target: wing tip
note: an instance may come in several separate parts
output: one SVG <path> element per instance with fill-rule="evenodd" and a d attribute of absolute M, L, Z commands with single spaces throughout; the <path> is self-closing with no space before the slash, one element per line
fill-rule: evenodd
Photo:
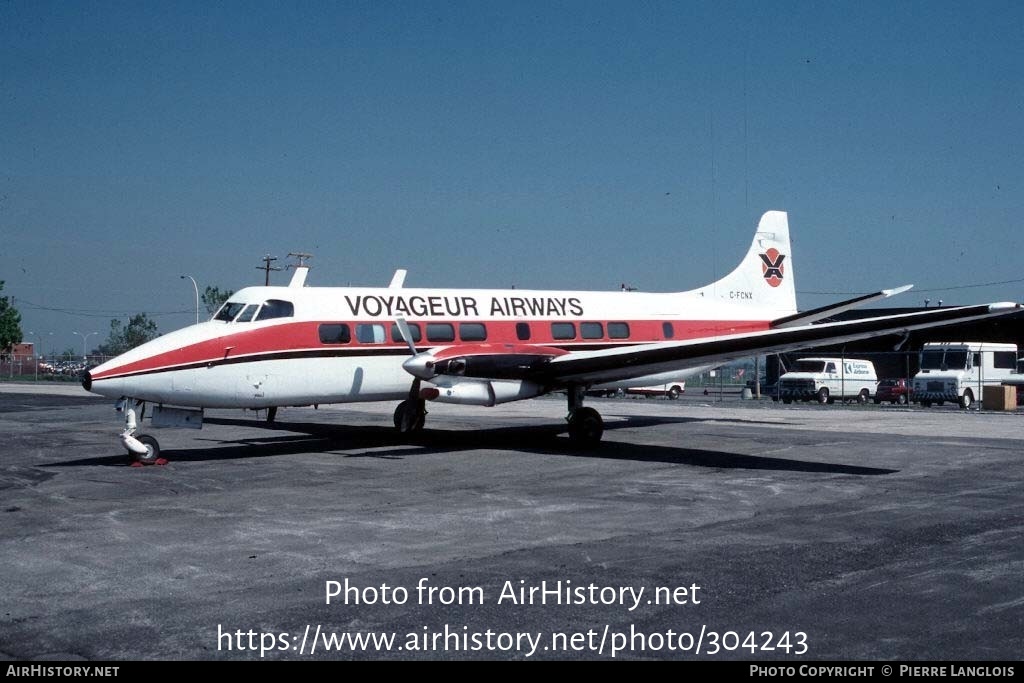
<path fill-rule="evenodd" d="M 907 291 L 914 287 L 913 283 L 889 289 L 884 289 L 880 292 L 886 297 L 890 297 Z"/>
<path fill-rule="evenodd" d="M 1022 308 L 1022 304 L 1015 302 L 996 302 L 988 305 L 989 310 L 993 312 L 1000 312 L 1005 311 L 1018 310 Z"/>

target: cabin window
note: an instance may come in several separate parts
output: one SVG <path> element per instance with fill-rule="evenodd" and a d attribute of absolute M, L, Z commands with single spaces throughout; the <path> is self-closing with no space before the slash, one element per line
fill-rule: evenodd
<path fill-rule="evenodd" d="M 450 342 L 455 340 L 454 326 L 449 323 L 427 323 L 426 328 L 427 339 L 432 342 Z"/>
<path fill-rule="evenodd" d="M 583 322 L 580 326 L 581 335 L 583 339 L 602 339 L 604 336 L 603 325 L 599 322 Z"/>
<path fill-rule="evenodd" d="M 420 342 L 422 338 L 422 334 L 421 329 L 418 323 L 407 323 L 410 335 L 414 344 Z M 393 342 L 405 344 L 406 343 L 397 324 L 392 324 L 391 329 L 391 338 Z"/>
<path fill-rule="evenodd" d="M 231 322 L 245 306 L 245 304 L 237 302 L 227 302 L 222 306 L 214 317 L 215 320 L 226 322 Z"/>
<path fill-rule="evenodd" d="M 672 339 L 674 336 L 674 328 L 671 322 L 663 322 L 662 327 L 663 335 L 665 339 Z"/>
<path fill-rule="evenodd" d="M 1000 352 L 994 352 L 994 367 L 1000 369 L 1008 369 L 1013 370 L 1016 366 L 1016 355 L 1014 352 L 1006 351 Z"/>
<path fill-rule="evenodd" d="M 610 338 L 615 339 L 627 339 L 630 335 L 630 331 L 628 323 L 622 322 L 610 322 L 608 325 L 608 333 Z"/>
<path fill-rule="evenodd" d="M 487 337 L 486 326 L 480 323 L 461 323 L 459 326 L 459 334 L 461 341 L 468 342 L 481 342 L 486 341 Z"/>
<path fill-rule="evenodd" d="M 258 315 L 256 320 L 265 320 L 279 318 L 294 317 L 294 307 L 291 302 L 282 300 L 270 299 L 265 302 Z"/>
<path fill-rule="evenodd" d="M 359 343 L 370 344 L 384 343 L 386 341 L 384 324 L 356 324 L 356 337 Z"/>
<path fill-rule="evenodd" d="M 530 324 L 521 322 L 516 324 L 516 331 L 517 339 L 523 341 L 527 341 L 531 339 L 531 335 Z"/>
<path fill-rule="evenodd" d="M 568 340 L 575 339 L 576 335 L 575 325 L 571 323 L 556 322 L 551 324 L 551 331 L 553 339 L 560 340 Z"/>
<path fill-rule="evenodd" d="M 319 325 L 319 339 L 322 344 L 346 344 L 351 342 L 351 333 L 348 325 L 339 323 L 327 323 Z"/>
<path fill-rule="evenodd" d="M 245 307 L 242 312 L 235 320 L 235 322 L 251 322 L 259 307 L 257 304 L 250 304 Z"/>

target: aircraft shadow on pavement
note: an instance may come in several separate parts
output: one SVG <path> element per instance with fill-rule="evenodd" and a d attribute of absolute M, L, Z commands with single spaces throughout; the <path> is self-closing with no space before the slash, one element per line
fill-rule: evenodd
<path fill-rule="evenodd" d="M 522 425 L 472 430 L 427 428 L 411 442 L 402 438 L 389 426 L 348 426 L 332 424 L 297 422 L 276 422 L 272 424 L 239 419 L 214 418 L 206 420 L 206 424 L 268 429 L 275 434 L 232 439 L 199 438 L 214 445 L 181 450 L 165 449 L 162 454 L 174 463 L 273 457 L 303 454 L 324 454 L 338 451 L 337 455 L 347 458 L 396 459 L 482 449 L 507 450 L 557 456 L 661 463 L 720 469 L 772 470 L 873 476 L 895 473 L 899 470 L 742 454 L 724 451 L 671 446 L 627 443 L 605 440 L 596 449 L 586 450 L 576 448 L 569 442 L 565 425 Z M 645 427 L 669 423 L 700 422 L 704 419 L 638 416 L 606 423 L 606 433 L 617 429 Z M 125 466 L 127 456 L 120 454 L 51 463 L 45 467 L 96 466 Z M 374 449 L 370 452 L 352 453 L 361 449 Z"/>

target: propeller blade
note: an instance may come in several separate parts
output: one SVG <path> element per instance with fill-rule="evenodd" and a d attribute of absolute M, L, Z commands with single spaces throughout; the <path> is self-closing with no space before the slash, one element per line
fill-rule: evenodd
<path fill-rule="evenodd" d="M 410 328 L 404 318 L 398 317 L 395 321 L 401 335 L 409 347 L 412 356 L 417 355 L 417 351 L 413 340 Z"/>

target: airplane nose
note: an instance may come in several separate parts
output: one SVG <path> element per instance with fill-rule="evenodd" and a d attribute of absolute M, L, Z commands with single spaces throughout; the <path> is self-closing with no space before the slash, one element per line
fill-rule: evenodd
<path fill-rule="evenodd" d="M 403 368 L 409 373 L 415 377 L 428 380 L 436 376 L 434 369 L 434 365 L 433 356 L 428 353 L 422 353 L 411 357 L 403 362 Z"/>
<path fill-rule="evenodd" d="M 91 391 L 92 383 L 92 377 L 90 371 L 85 371 L 82 375 L 82 384 L 83 388 L 87 391 Z"/>

